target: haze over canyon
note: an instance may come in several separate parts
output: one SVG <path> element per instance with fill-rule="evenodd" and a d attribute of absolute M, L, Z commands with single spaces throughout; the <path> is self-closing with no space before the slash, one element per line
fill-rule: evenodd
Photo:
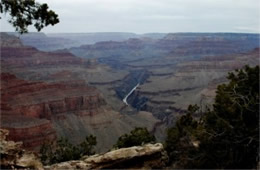
<path fill-rule="evenodd" d="M 121 135 L 129 132 L 136 127 L 147 127 L 149 131 L 155 135 L 158 141 L 164 141 L 166 128 L 173 126 L 178 117 L 184 114 L 189 104 L 197 104 L 204 109 L 213 102 L 217 85 L 227 82 L 226 76 L 228 72 L 241 68 L 245 65 L 255 66 L 259 64 L 259 34 L 233 33 L 155 33 L 145 34 L 123 33 L 59 33 L 52 34 L 32 33 L 21 35 L 9 32 L 1 32 L 1 127 L 10 131 L 9 139 L 16 141 L 23 141 L 23 146 L 28 149 L 37 151 L 46 140 L 56 140 L 61 137 L 65 137 L 74 144 L 80 143 L 86 135 L 93 134 L 97 137 L 97 152 L 103 152 L 109 150 Z"/>

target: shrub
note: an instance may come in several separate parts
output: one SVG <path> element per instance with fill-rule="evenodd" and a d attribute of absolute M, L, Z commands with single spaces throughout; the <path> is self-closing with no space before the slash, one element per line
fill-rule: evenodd
<path fill-rule="evenodd" d="M 156 141 L 155 136 L 149 133 L 147 129 L 148 128 L 136 127 L 135 129 L 130 132 L 130 134 L 125 134 L 120 137 L 119 138 L 117 142 L 114 146 L 114 148 L 121 148 L 135 146 L 142 145 L 148 143 L 154 143 Z"/>
<path fill-rule="evenodd" d="M 182 168 L 237 168 L 245 168 L 249 169 L 256 168 L 259 158 L 258 151 L 259 153 L 259 66 L 251 68 L 248 65 L 243 68 L 232 73 L 229 73 L 228 77 L 229 83 L 220 85 L 218 87 L 216 93 L 215 101 L 213 105 L 213 110 L 209 110 L 201 117 L 199 121 L 193 119 L 192 115 L 196 109 L 190 109 L 187 114 L 181 117 L 177 122 L 175 127 L 168 129 L 165 145 L 167 151 L 170 157 L 172 163 Z"/>
<path fill-rule="evenodd" d="M 47 143 L 43 144 L 40 150 L 41 157 L 41 161 L 42 161 L 44 165 L 51 164 L 72 160 L 77 160 L 81 158 L 82 156 L 96 154 L 93 150 L 95 145 L 97 144 L 96 139 L 97 138 L 92 135 L 88 135 L 83 142 L 78 145 L 75 146 L 70 143 L 69 143 L 67 139 L 62 138 L 57 141 L 57 143 Z"/>

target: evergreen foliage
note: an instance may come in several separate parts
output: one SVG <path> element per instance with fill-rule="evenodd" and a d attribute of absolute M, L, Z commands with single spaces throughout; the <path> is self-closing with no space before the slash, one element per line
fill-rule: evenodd
<path fill-rule="evenodd" d="M 119 137 L 118 141 L 117 142 L 114 146 L 114 148 L 123 148 L 127 147 L 136 146 L 142 145 L 148 143 L 154 143 L 156 141 L 155 136 L 148 132 L 147 128 L 137 127 L 135 129 L 130 132 L 130 134 L 125 134 Z"/>
<path fill-rule="evenodd" d="M 83 142 L 78 145 L 75 146 L 70 143 L 69 143 L 67 139 L 62 138 L 57 141 L 57 143 L 45 143 L 41 148 L 40 152 L 41 156 L 41 160 L 44 165 L 57 163 L 72 160 L 77 160 L 81 158 L 82 156 L 87 155 L 92 155 L 96 153 L 93 150 L 95 145 L 97 144 L 96 139 L 97 138 L 92 135 L 88 135 Z"/>
<path fill-rule="evenodd" d="M 59 23 L 58 15 L 53 11 L 49 9 L 48 5 L 46 3 L 42 4 L 35 2 L 35 0 L 1 0 L 0 5 L 0 13 L 8 14 L 12 17 L 7 21 L 15 27 L 16 31 L 17 31 L 22 34 L 28 32 L 28 26 L 32 25 L 39 31 L 43 28 L 49 25 L 54 25 L 58 23 Z"/>
<path fill-rule="evenodd" d="M 190 106 L 188 113 L 180 118 L 177 122 L 175 127 L 168 129 L 165 145 L 167 151 L 170 157 L 171 161 L 176 167 L 187 168 L 248 168 L 246 169 L 256 168 L 259 158 L 259 66 L 251 68 L 249 66 L 245 66 L 244 68 L 228 74 L 229 83 L 225 84 L 219 85 L 216 92 L 215 102 L 213 105 L 213 110 L 208 110 L 199 120 L 195 120 L 192 116 L 196 111 L 197 106 Z"/>

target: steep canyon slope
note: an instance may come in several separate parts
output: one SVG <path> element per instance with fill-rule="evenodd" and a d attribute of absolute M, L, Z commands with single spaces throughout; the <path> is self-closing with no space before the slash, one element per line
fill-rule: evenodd
<path fill-rule="evenodd" d="M 66 137 L 73 143 L 80 143 L 87 135 L 92 134 L 96 136 L 98 142 L 97 151 L 105 151 L 111 148 L 120 135 L 128 132 L 137 126 L 146 126 L 151 130 L 158 121 L 150 113 L 144 112 L 134 115 L 122 115 L 111 107 L 100 90 L 93 86 L 90 82 L 99 80 L 101 75 L 107 76 L 110 71 L 112 75 L 108 76 L 105 80 L 116 81 L 117 78 L 125 75 L 124 73 L 114 76 L 113 71 L 110 67 L 96 64 L 95 61 L 88 60 L 77 57 L 65 51 L 55 53 L 39 51 L 33 47 L 25 46 L 16 37 L 1 33 L 1 128 L 7 128 L 10 132 L 9 138 L 16 141 L 23 141 L 26 148 L 36 150 L 47 140 L 55 140 L 59 137 Z"/>
<path fill-rule="evenodd" d="M 172 124 L 178 115 L 183 113 L 189 104 L 199 104 L 204 108 L 212 102 L 214 96 L 214 92 L 218 84 L 226 82 L 226 76 L 228 72 L 241 67 L 247 64 L 252 66 L 259 64 L 259 34 L 212 33 L 178 33 L 166 35 L 164 38 L 154 39 L 131 39 L 121 42 L 110 41 L 104 42 L 99 42 L 93 45 L 85 45 L 68 49 L 74 54 L 81 57 L 95 59 L 101 63 L 108 64 L 119 72 L 137 73 L 138 72 L 143 74 L 140 81 L 140 76 L 133 76 L 132 80 L 124 79 L 120 82 L 115 82 L 114 87 L 119 98 L 123 99 L 126 94 L 138 83 L 140 84 L 133 94 L 129 97 L 128 101 L 134 109 L 152 112 L 154 116 L 164 122 L 164 124 Z"/>
<path fill-rule="evenodd" d="M 26 46 L 16 37 L 1 33 L 1 117 L 2 115 L 1 126 L 7 128 L 11 131 L 10 136 L 22 130 L 26 134 L 23 122 L 31 122 L 27 128 L 28 133 L 36 126 L 48 126 L 49 132 L 40 136 L 54 140 L 60 136 L 67 137 L 72 143 L 79 143 L 86 135 L 93 134 L 97 136 L 98 142 L 97 151 L 105 151 L 110 149 L 120 135 L 128 132 L 136 126 L 144 126 L 154 133 L 159 140 L 163 140 L 165 136 L 165 128 L 174 124 L 176 117 L 184 113 L 189 104 L 198 104 L 204 108 L 210 105 L 213 99 L 217 85 L 226 82 L 226 76 L 228 72 L 241 67 L 247 64 L 252 66 L 259 64 L 259 34 L 209 33 L 188 33 L 168 34 L 163 37 L 164 34 L 139 35 L 131 34 L 119 34 L 113 35 L 104 33 L 97 35 L 85 34 L 81 40 L 79 35 L 69 34 L 50 35 L 40 40 L 45 42 L 37 43 L 37 36 L 29 34 L 23 41 L 27 40 L 31 46 Z M 37 49 L 49 50 L 47 46 L 53 46 L 50 38 L 63 38 L 62 43 L 67 43 L 78 39 L 82 42 L 80 47 L 62 46 L 66 49 L 49 52 L 40 51 Z M 40 138 L 36 136 L 45 128 L 39 128 L 38 132 L 18 137 L 26 143 L 26 139 L 34 139 L 35 146 L 40 146 Z M 128 107 L 123 100 L 138 83 L 139 85 L 127 99 Z M 51 50 L 62 48 L 57 46 Z M 10 130 L 15 127 L 15 131 Z M 45 44 L 46 48 L 41 45 Z"/>

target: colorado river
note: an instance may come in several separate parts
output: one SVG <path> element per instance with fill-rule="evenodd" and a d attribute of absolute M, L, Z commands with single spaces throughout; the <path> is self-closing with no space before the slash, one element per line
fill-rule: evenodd
<path fill-rule="evenodd" d="M 127 99 L 136 89 L 139 85 L 139 83 L 125 96 L 125 99 L 124 97 L 123 102 L 127 105 L 128 105 L 127 100 Z"/>

